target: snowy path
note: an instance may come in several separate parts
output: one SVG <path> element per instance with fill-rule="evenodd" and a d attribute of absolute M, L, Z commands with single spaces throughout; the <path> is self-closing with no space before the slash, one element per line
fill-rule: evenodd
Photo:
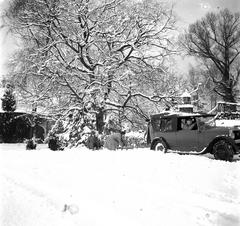
<path fill-rule="evenodd" d="M 5 226 L 78 226 L 143 226 L 176 225 L 193 226 L 198 225 L 235 226 L 240 225 L 240 197 L 239 193 L 240 183 L 240 161 L 230 163 L 210 159 L 203 156 L 181 156 L 174 154 L 164 154 L 146 149 L 138 149 L 126 151 L 110 151 L 68 150 L 61 152 L 53 152 L 39 145 L 38 150 L 30 151 L 24 150 L 24 145 L 1 145 L 0 146 L 1 170 L 1 208 L 0 225 Z"/>

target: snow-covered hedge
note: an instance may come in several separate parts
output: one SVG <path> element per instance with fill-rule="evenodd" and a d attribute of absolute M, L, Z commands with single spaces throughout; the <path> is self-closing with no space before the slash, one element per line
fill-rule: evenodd
<path fill-rule="evenodd" d="M 65 115 L 58 119 L 48 135 L 46 142 L 48 142 L 55 139 L 58 144 L 59 148 L 70 147 L 75 147 L 81 145 L 89 146 L 90 147 L 89 143 L 89 139 L 91 139 L 95 141 L 96 142 L 101 142 L 102 138 L 98 133 L 96 129 L 96 122 L 95 120 L 96 116 L 94 113 L 82 112 L 82 111 L 78 109 L 74 109 L 72 110 L 71 110 Z M 99 147 L 99 144 L 95 145 Z"/>
<path fill-rule="evenodd" d="M 53 127 L 49 133 L 46 141 L 49 145 L 49 148 L 53 150 L 61 150 L 67 147 L 72 148 L 70 147 L 85 146 L 91 149 L 98 149 L 104 146 L 104 141 L 106 136 L 112 133 L 118 132 L 122 131 L 121 126 L 116 118 L 117 117 L 107 117 L 104 123 L 103 134 L 99 134 L 96 127 L 96 113 L 94 112 L 91 113 L 86 111 L 84 112 L 78 109 L 72 109 L 74 110 L 69 110 L 67 114 L 58 119 Z M 140 131 L 136 132 L 132 132 L 126 133 L 124 137 L 125 141 L 125 148 L 131 148 L 146 147 L 146 140 L 144 131 Z"/>
<path fill-rule="evenodd" d="M 134 131 L 126 133 L 125 138 L 126 140 L 125 141 L 126 147 L 132 149 L 130 148 L 134 148 L 147 147 L 146 138 L 146 132 L 144 131 L 137 131 L 133 132 Z"/>

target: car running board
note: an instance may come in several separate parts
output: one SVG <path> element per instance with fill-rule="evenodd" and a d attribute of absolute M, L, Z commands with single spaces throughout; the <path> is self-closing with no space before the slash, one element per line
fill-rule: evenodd
<path fill-rule="evenodd" d="M 207 149 L 208 148 L 204 148 L 203 150 L 199 152 L 193 151 L 188 151 L 190 152 L 184 151 L 186 152 L 176 150 L 172 150 L 168 149 L 166 153 L 174 153 L 186 155 L 201 155 L 209 153 Z"/>

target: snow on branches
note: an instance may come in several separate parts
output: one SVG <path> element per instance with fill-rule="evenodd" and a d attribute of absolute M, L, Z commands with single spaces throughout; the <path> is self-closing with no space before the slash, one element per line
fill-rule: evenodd
<path fill-rule="evenodd" d="M 49 111 L 56 112 L 57 108 L 61 113 L 73 106 L 83 107 L 87 102 L 93 102 L 97 105 L 103 102 L 107 108 L 113 107 L 121 110 L 127 108 L 136 112 L 142 112 L 145 105 L 145 99 L 150 102 L 158 102 L 162 100 L 161 96 L 168 95 L 166 87 L 172 90 L 174 78 L 171 85 L 162 78 L 168 73 L 168 65 L 164 62 L 169 62 L 171 54 L 175 52 L 175 47 L 172 32 L 175 28 L 175 18 L 170 5 L 156 1 L 126 1 L 122 0 L 100 1 L 83 1 L 77 2 L 73 0 L 53 1 L 25 1 L 13 0 L 10 7 L 4 16 L 5 22 L 4 26 L 9 28 L 11 32 L 18 34 L 23 44 L 13 58 L 11 75 L 25 100 L 33 99 L 46 107 Z M 155 94 L 157 89 L 159 98 Z"/>

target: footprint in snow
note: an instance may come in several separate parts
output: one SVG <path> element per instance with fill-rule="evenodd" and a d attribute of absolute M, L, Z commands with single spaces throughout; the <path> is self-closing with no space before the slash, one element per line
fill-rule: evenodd
<path fill-rule="evenodd" d="M 79 210 L 78 206 L 74 204 L 70 204 L 70 205 L 65 204 L 64 207 L 63 212 L 70 212 L 72 214 L 76 214 L 80 211 Z"/>

